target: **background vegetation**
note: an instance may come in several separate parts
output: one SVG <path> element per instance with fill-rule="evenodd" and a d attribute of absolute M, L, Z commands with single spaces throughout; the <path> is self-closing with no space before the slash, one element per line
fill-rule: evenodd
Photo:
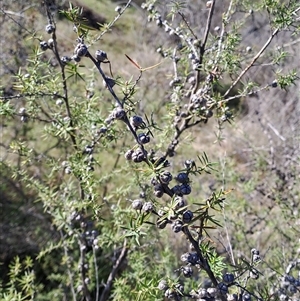
<path fill-rule="evenodd" d="M 0 300 L 267 300 L 300 300 L 299 165 L 300 112 L 298 75 L 299 61 L 300 4 L 296 0 L 286 1 L 269 0 L 259 1 L 131 1 L 120 3 L 109 1 L 75 1 L 71 3 L 47 1 L 5 1 L 1 3 L 1 96 L 0 185 L 1 215 L 0 247 L 1 275 Z"/>

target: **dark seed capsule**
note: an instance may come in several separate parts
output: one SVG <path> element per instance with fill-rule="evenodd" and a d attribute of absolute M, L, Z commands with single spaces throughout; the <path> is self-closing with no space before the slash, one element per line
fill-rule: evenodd
<path fill-rule="evenodd" d="M 106 52 L 105 52 L 101 50 L 98 50 L 95 52 L 95 56 L 98 61 L 103 62 L 106 60 L 107 60 L 107 56 Z"/>
<path fill-rule="evenodd" d="M 228 293 L 228 286 L 224 283 L 220 282 L 222 283 L 219 283 L 217 287 L 219 291 L 222 295 L 224 295 Z"/>
<path fill-rule="evenodd" d="M 185 266 L 181 268 L 181 270 L 184 276 L 188 278 L 192 276 L 193 274 L 193 269 L 189 266 Z"/>
<path fill-rule="evenodd" d="M 49 34 L 53 33 L 55 28 L 53 24 L 47 24 L 45 28 L 45 31 Z"/>
<path fill-rule="evenodd" d="M 273 88 L 276 88 L 278 85 L 277 81 L 275 80 L 274 80 L 271 85 Z"/>
<path fill-rule="evenodd" d="M 49 47 L 47 42 L 45 41 L 41 41 L 40 44 L 40 46 L 42 50 L 43 51 L 47 50 Z"/>
<path fill-rule="evenodd" d="M 189 178 L 187 174 L 187 173 L 182 172 L 180 173 L 176 176 L 176 180 L 180 183 L 185 183 L 189 182 Z"/>
<path fill-rule="evenodd" d="M 154 206 L 152 202 L 147 202 L 142 206 L 142 210 L 147 213 L 149 213 L 153 211 L 154 210 Z"/>
<path fill-rule="evenodd" d="M 234 280 L 234 275 L 231 273 L 227 273 L 223 275 L 223 281 L 226 283 L 232 283 Z"/>
<path fill-rule="evenodd" d="M 173 178 L 171 173 L 167 171 L 166 171 L 162 173 L 159 178 L 160 178 L 161 182 L 165 184 L 169 184 L 171 182 L 172 178 Z"/>
<path fill-rule="evenodd" d="M 143 202 L 141 200 L 137 199 L 133 201 L 132 204 L 133 209 L 137 210 L 141 210 L 143 206 Z"/>
<path fill-rule="evenodd" d="M 176 220 L 172 225 L 172 230 L 176 233 L 180 232 L 182 230 L 183 224 L 181 220 Z"/>
<path fill-rule="evenodd" d="M 118 119 L 119 120 L 124 118 L 126 114 L 124 109 L 119 107 L 118 107 L 114 109 L 111 114 L 113 115 L 111 116 L 115 119 Z"/>
<path fill-rule="evenodd" d="M 126 153 L 124 155 L 127 161 L 128 160 L 132 160 L 132 156 L 134 152 L 131 148 L 130 150 L 126 151 Z"/>
<path fill-rule="evenodd" d="M 159 229 L 164 229 L 167 225 L 169 222 L 170 221 L 166 218 L 159 218 L 156 223 L 156 224 Z"/>
<path fill-rule="evenodd" d="M 70 62 L 71 60 L 71 58 L 67 56 L 63 56 L 62 58 L 61 56 L 61 63 L 65 65 L 66 64 Z"/>
<path fill-rule="evenodd" d="M 168 285 L 166 280 L 161 280 L 158 285 L 158 289 L 164 291 L 168 289 Z"/>
<path fill-rule="evenodd" d="M 133 116 L 130 118 L 130 122 L 133 127 L 137 128 L 144 124 L 143 118 L 139 116 L 135 116 L 137 115 Z"/>
<path fill-rule="evenodd" d="M 176 196 L 174 199 L 174 203 L 176 204 L 175 206 L 175 210 L 177 210 L 184 207 L 185 205 L 186 207 L 186 202 L 184 198 L 180 196 Z"/>
<path fill-rule="evenodd" d="M 79 43 L 75 48 L 74 53 L 76 55 L 79 57 L 82 57 L 86 55 L 88 51 L 88 47 L 84 44 L 83 43 Z"/>
<path fill-rule="evenodd" d="M 191 189 L 190 185 L 186 184 L 182 184 L 184 185 L 180 185 L 180 191 L 182 195 L 189 195 L 191 193 Z"/>
<path fill-rule="evenodd" d="M 138 135 L 138 141 L 142 144 L 146 144 L 150 142 L 150 136 L 145 134 L 146 133 L 141 133 L 139 134 Z"/>
<path fill-rule="evenodd" d="M 182 215 L 182 219 L 183 223 L 190 223 L 193 218 L 193 212 L 189 210 L 186 210 Z"/>

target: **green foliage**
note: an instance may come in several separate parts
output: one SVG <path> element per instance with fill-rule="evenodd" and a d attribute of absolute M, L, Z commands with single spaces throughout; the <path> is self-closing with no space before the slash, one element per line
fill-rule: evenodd
<path fill-rule="evenodd" d="M 35 274 L 33 270 L 33 261 L 30 257 L 26 257 L 22 262 L 18 256 L 16 256 L 13 262 L 10 263 L 9 270 L 8 274 L 9 280 L 5 286 L 2 290 L 2 300 L 35 300 L 35 294 L 37 289 L 35 284 L 36 280 Z"/>
<path fill-rule="evenodd" d="M 3 154 L 0 191 L 3 195 L 3 209 L 13 214 L 5 216 L 6 245 L 15 244 L 14 252 L 3 251 L 3 277 L 0 292 L 0 300 L 162 300 L 186 300 L 205 297 L 216 300 L 244 300 L 248 295 L 257 300 L 271 300 L 271 296 L 298 297 L 297 262 L 298 209 L 298 165 L 300 155 L 292 141 L 282 136 L 270 120 L 266 122 L 260 118 L 259 108 L 254 108 L 259 116 L 255 121 L 266 133 L 270 147 L 262 150 L 256 143 L 262 137 L 252 129 L 242 138 L 247 141 L 248 161 L 243 165 L 244 157 L 238 151 L 221 161 L 220 154 L 235 146 L 234 138 L 241 135 L 235 127 L 240 117 L 235 103 L 279 88 L 287 92 L 297 86 L 299 78 L 295 66 L 290 69 L 287 43 L 274 48 L 271 41 L 288 31 L 295 41 L 299 31 L 299 1 L 245 1 L 227 1 L 224 6 L 215 1 L 200 4 L 201 20 L 192 1 L 172 1 L 167 5 L 158 1 L 147 1 L 141 5 L 143 12 L 129 7 L 131 2 L 116 8 L 107 3 L 110 19 L 95 32 L 83 14 L 84 8 L 71 6 L 58 12 L 69 21 L 58 21 L 54 6 L 45 0 L 42 18 L 46 33 L 34 28 L 26 29 L 31 35 L 30 48 L 11 78 L 1 89 L 0 115 L 3 122 Z M 151 38 L 145 42 L 147 53 L 137 52 L 138 42 L 122 60 L 114 57 L 117 41 L 105 44 L 116 30 L 122 30 L 116 26 L 128 14 L 135 27 L 141 30 L 142 18 L 155 23 L 156 29 L 150 24 L 145 31 Z M 268 34 L 257 45 L 246 39 L 249 27 L 258 14 L 266 23 Z M 285 164 L 274 152 L 274 136 L 287 143 L 282 147 L 290 170 L 286 172 Z M 20 230 L 22 241 L 31 243 L 31 248 L 23 250 L 15 235 Z M 16 222 L 17 218 L 27 216 L 24 230 Z M 3 16 L 11 16 L 11 10 L 1 9 Z M 205 143 L 207 136 L 213 136 L 215 141 Z M 148 62 L 147 55 L 153 55 L 155 62 Z M 132 43 L 139 37 L 131 36 L 127 41 Z M 20 30 L 30 26 L 18 23 Z M 268 76 L 260 78 L 256 70 Z M 68 35 L 60 31 L 69 27 Z M 150 52 L 159 45 L 158 53 Z M 263 250 L 262 254 L 252 246 Z M 286 224 L 282 224 L 282 214 Z"/>

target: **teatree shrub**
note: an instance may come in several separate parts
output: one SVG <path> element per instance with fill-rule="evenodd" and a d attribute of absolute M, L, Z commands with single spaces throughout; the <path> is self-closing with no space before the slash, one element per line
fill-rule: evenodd
<path fill-rule="evenodd" d="M 195 4 L 188 1 L 169 2 L 167 6 L 157 1 L 148 1 L 142 4 L 140 10 L 131 11 L 130 3 L 115 8 L 107 4 L 113 13 L 112 19 L 97 32 L 82 17 L 83 9 L 70 5 L 68 10 L 60 11 L 49 1 L 44 2 L 44 31 L 30 31 L 33 51 L 13 78 L 14 83 L 12 96 L 3 90 L 1 98 L 1 114 L 7 125 L 2 136 L 10 143 L 3 143 L 7 155 L 1 164 L 14 183 L 21 183 L 20 191 L 28 197 L 20 202 L 34 221 L 38 216 L 44 225 L 36 225 L 36 235 L 44 238 L 36 252 L 28 252 L 27 257 L 17 255 L 9 264 L 1 291 L 2 300 L 153 300 L 277 300 L 296 300 L 299 296 L 299 278 L 296 274 L 298 262 L 293 249 L 297 246 L 289 239 L 296 230 L 293 223 L 285 242 L 290 249 L 287 262 L 267 258 L 267 250 L 261 255 L 260 250 L 252 247 L 244 231 L 239 231 L 239 223 L 249 224 L 246 217 L 238 215 L 226 202 L 238 187 L 227 187 L 225 175 L 234 172 L 222 164 L 214 164 L 209 159 L 212 154 L 194 151 L 193 139 L 203 131 L 212 132 L 212 124 L 216 126 L 216 142 L 222 143 L 224 130 L 234 122 L 241 101 L 245 98 L 275 89 L 288 89 L 298 78 L 294 69 L 283 72 L 271 70 L 277 64 L 284 62 L 286 55 L 273 49 L 271 41 L 288 29 L 296 36 L 299 28 L 299 4 L 296 0 L 285 3 L 270 1 L 239 2 L 231 1 L 221 4 L 213 0 L 200 4 L 202 19 L 196 18 Z M 161 62 L 145 65 L 145 60 L 131 52 L 126 53 L 127 65 L 132 74 L 122 72 L 111 47 L 104 47 L 110 30 L 114 30 L 127 14 L 132 17 L 141 14 L 157 29 L 157 39 L 148 40 L 147 49 L 155 49 Z M 256 51 L 242 40 L 250 18 L 258 14 L 266 15 L 269 34 Z M 267 80 L 254 81 L 253 68 L 264 67 L 264 57 L 271 61 Z M 69 26 L 73 31 L 65 41 L 60 35 L 61 26 Z M 257 172 L 270 171 L 270 166 L 264 161 L 265 166 L 257 166 Z M 204 181 L 213 181 L 217 187 L 203 188 Z M 70 22 L 58 22 L 58 13 Z M 241 191 L 249 189 L 251 183 L 247 182 Z M 153 82 L 149 89 L 147 82 L 150 78 Z M 7 11 L 1 10 L 6 17 L 11 14 Z M 249 212 L 259 219 L 259 213 Z M 280 204 L 267 209 L 281 208 Z M 149 24 L 149 33 L 155 30 Z M 216 237 L 216 233 L 223 235 L 221 239 Z M 242 207 L 242 199 L 236 208 Z M 163 69 L 164 77 L 158 74 Z M 137 19 L 137 28 L 141 19 Z"/>

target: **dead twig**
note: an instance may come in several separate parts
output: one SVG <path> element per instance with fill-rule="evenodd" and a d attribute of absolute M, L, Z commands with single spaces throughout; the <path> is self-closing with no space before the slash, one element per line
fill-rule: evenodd
<path fill-rule="evenodd" d="M 114 280 L 118 271 L 119 270 L 121 265 L 124 261 L 126 258 L 128 251 L 127 245 L 127 241 L 125 240 L 120 254 L 118 258 L 113 266 L 112 270 L 109 275 L 104 289 L 102 293 L 99 301 L 105 301 L 108 299 L 113 283 Z"/>

